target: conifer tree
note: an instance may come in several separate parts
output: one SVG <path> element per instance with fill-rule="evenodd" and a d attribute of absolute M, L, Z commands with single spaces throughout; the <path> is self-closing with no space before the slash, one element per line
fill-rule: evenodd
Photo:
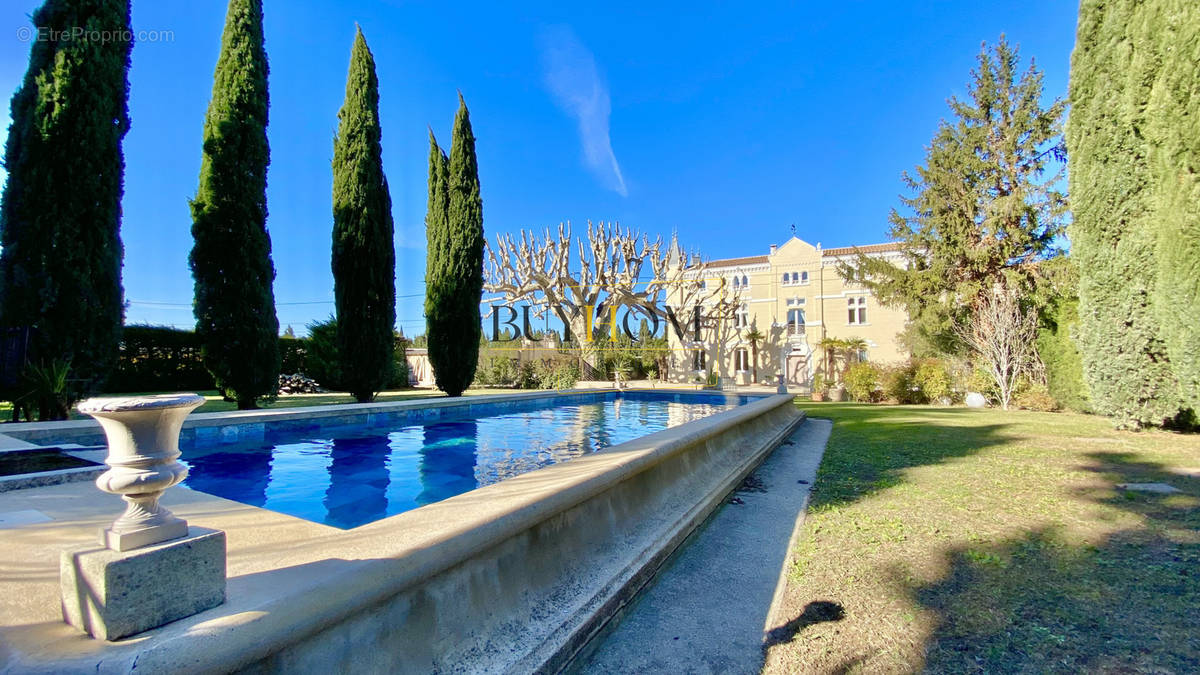
<path fill-rule="evenodd" d="M 479 307 L 483 286 L 483 255 L 484 245 L 482 205 L 474 138 L 467 108 L 460 93 L 460 104 L 453 127 L 451 151 L 448 161 L 431 134 L 429 204 L 426 220 L 428 250 L 427 257 L 425 312 L 427 324 L 429 358 L 438 388 L 452 396 L 459 396 L 474 378 L 481 336 Z"/>
<path fill-rule="evenodd" d="M 973 304 L 998 284 L 1016 289 L 1023 297 L 1031 297 L 1039 281 L 1038 262 L 1057 253 L 1054 240 L 1064 232 L 1065 196 L 1055 188 L 1060 172 L 1050 170 L 1065 159 L 1061 128 L 1066 105 L 1060 99 L 1042 106 L 1043 75 L 1032 62 L 1022 73 L 1018 50 L 1002 38 L 992 50 L 983 45 L 966 99 L 950 98 L 952 121 L 942 121 L 927 151 L 925 165 L 917 167 L 915 176 L 905 173 L 904 180 L 914 196 L 901 199 L 905 211 L 892 210 L 890 237 L 902 244 L 905 265 L 860 254 L 854 263 L 839 267 L 845 278 L 862 282 L 885 303 L 905 307 L 913 318 L 918 341 L 930 344 L 939 351 L 957 351 L 956 328 L 968 320 Z"/>
<path fill-rule="evenodd" d="M 344 105 L 339 113 L 339 126 L 334 145 L 333 170 L 333 200 L 334 218 L 332 264 L 337 315 L 338 352 L 343 383 L 359 402 L 368 402 L 391 382 L 394 362 L 395 286 L 395 258 L 390 195 L 382 164 L 378 85 L 373 56 L 359 28 L 353 45 Z"/>
<path fill-rule="evenodd" d="M 1154 142 L 1150 149 L 1150 169 L 1156 189 L 1156 240 L 1157 280 L 1154 299 L 1156 314 L 1174 374 L 1179 383 L 1184 406 L 1200 413 L 1200 5 L 1190 0 L 1164 0 L 1145 7 L 1154 12 L 1147 37 L 1157 43 L 1162 62 L 1147 106 L 1148 128 Z"/>
<path fill-rule="evenodd" d="M 1184 3 L 1086 0 L 1082 3 L 1075 50 L 1072 57 L 1070 95 L 1072 109 L 1067 128 L 1074 219 L 1070 231 L 1073 253 L 1080 270 L 1078 335 L 1085 376 L 1097 411 L 1114 417 L 1120 426 L 1137 427 L 1159 423 L 1175 415 L 1183 402 L 1179 385 L 1154 305 L 1162 295 L 1161 261 L 1155 261 L 1159 246 L 1178 247 L 1186 260 L 1187 240 L 1162 241 L 1159 237 L 1164 229 L 1159 191 L 1162 186 L 1161 168 L 1153 164 L 1163 131 L 1179 124 L 1190 111 L 1164 104 L 1158 111 L 1150 103 L 1164 78 L 1163 39 L 1180 39 L 1180 33 L 1164 33 L 1162 5 Z M 1194 74 L 1189 86 L 1195 87 L 1195 63 L 1173 65 Z M 1186 294 L 1170 299 L 1186 309 L 1189 300 Z M 1172 47 L 1187 51 L 1189 42 L 1181 40 Z M 1173 115 L 1174 119 L 1156 120 L 1156 114 Z M 1194 24 L 1190 50 L 1195 51 Z M 1193 281 L 1198 263 L 1192 258 Z M 1187 320 L 1194 331 L 1195 315 Z M 1172 230 L 1178 220 L 1167 219 Z"/>
<path fill-rule="evenodd" d="M 230 0 L 210 103 L 204 123 L 202 163 L 198 190 L 191 205 L 194 243 L 189 260 L 195 283 L 194 311 L 205 364 L 221 389 L 243 409 L 256 408 L 258 398 L 274 394 L 279 375 L 278 326 L 272 285 L 275 275 L 267 229 L 266 185 L 269 150 L 266 131 L 268 119 L 268 65 L 264 42 L 261 0 Z"/>
<path fill-rule="evenodd" d="M 37 38 L 32 41 L 28 70 L 10 105 L 12 121 L 5 149 L 4 165 L 8 174 L 0 202 L 0 326 L 35 327 L 34 360 L 70 363 L 70 377 L 85 381 L 85 389 L 97 388 L 115 363 L 123 316 L 120 227 L 124 164 L 121 143 L 130 126 L 127 105 L 131 40 L 125 39 L 131 20 L 128 0 L 47 0 L 32 16 Z M 114 39 L 92 40 L 71 35 L 76 26 L 104 30 Z"/>

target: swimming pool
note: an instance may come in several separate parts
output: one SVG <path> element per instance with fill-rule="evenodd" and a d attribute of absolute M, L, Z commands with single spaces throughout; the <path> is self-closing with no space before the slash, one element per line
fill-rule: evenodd
<path fill-rule="evenodd" d="M 544 397 L 505 407 L 480 404 L 440 409 L 435 417 L 415 414 L 380 425 L 367 422 L 300 431 L 271 431 L 260 441 L 220 445 L 201 444 L 185 449 L 183 459 L 191 471 L 183 485 L 214 495 L 344 529 L 356 527 L 525 473 L 736 407 L 756 397 L 715 394 L 678 394 L 647 392 L 610 392 L 586 397 Z"/>

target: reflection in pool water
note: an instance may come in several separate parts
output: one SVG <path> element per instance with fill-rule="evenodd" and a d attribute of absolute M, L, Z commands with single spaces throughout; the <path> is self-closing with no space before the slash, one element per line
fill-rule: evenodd
<path fill-rule="evenodd" d="M 185 485 L 214 495 L 342 528 L 351 528 L 472 490 L 479 487 L 732 408 L 738 402 L 704 396 L 697 402 L 679 402 L 627 393 L 617 399 L 453 420 L 441 420 L 395 428 L 347 427 L 304 434 L 280 435 L 273 443 L 209 447 L 186 451 L 183 459 L 191 469 Z"/>

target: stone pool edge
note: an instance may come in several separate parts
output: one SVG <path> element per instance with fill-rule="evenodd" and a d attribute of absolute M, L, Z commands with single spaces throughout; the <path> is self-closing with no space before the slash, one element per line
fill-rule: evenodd
<path fill-rule="evenodd" d="M 229 604 L 129 640 L 105 645 L 90 661 L 24 662 L 35 669 L 84 666 L 104 672 L 125 672 L 133 668 L 187 672 L 227 672 L 235 670 L 316 672 L 352 666 L 356 672 L 450 669 L 488 672 L 557 670 L 651 577 L 659 564 L 719 505 L 722 498 L 804 418 L 786 395 L 764 398 L 702 420 L 637 439 L 596 454 L 534 472 L 330 537 L 330 577 L 310 578 L 287 566 L 270 572 L 259 582 L 280 587 L 271 597 L 244 601 L 231 594 Z"/>
<path fill-rule="evenodd" d="M 286 431 L 289 424 L 316 421 L 318 427 L 376 423 L 373 417 L 429 409 L 440 409 L 526 402 L 555 397 L 593 396 L 616 395 L 622 393 L 650 393 L 656 395 L 687 394 L 701 394 L 735 399 L 740 396 L 761 397 L 768 394 L 753 392 L 702 391 L 643 388 L 616 389 L 608 388 L 580 388 L 565 390 L 537 390 L 514 393 L 485 394 L 459 397 L 434 397 L 371 403 L 330 404 L 272 409 L 202 413 L 193 413 L 187 417 L 182 428 L 181 447 L 186 448 L 196 441 L 216 440 L 223 432 L 232 431 L 236 437 L 232 442 L 260 440 L 268 425 L 283 428 L 273 430 Z M 94 419 L 47 422 L 25 422 L 0 424 L 0 452 L 60 445 L 98 446 L 106 443 L 102 429 Z"/>

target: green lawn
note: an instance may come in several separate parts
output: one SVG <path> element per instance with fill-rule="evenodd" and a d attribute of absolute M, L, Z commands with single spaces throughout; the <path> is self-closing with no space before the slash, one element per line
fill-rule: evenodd
<path fill-rule="evenodd" d="M 909 406 L 801 403 L 811 416 L 832 418 L 835 425 L 818 477 L 784 598 L 790 622 L 776 632 L 768 650 L 767 673 L 883 672 L 1200 672 L 1200 436 L 1160 432 L 1116 432 L 1106 419 L 1081 415 Z M 1113 486 L 1128 482 L 1167 482 L 1184 492 L 1172 495 L 1125 492 Z"/>

